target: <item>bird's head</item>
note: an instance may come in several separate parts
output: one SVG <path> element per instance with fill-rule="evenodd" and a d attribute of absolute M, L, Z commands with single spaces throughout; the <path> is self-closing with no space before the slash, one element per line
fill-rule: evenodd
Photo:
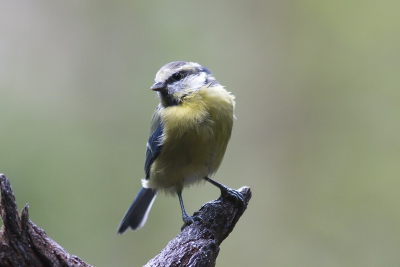
<path fill-rule="evenodd" d="M 203 67 L 197 63 L 181 61 L 174 61 L 163 66 L 156 75 L 155 82 L 150 89 L 157 92 L 160 99 L 161 105 L 165 107 L 169 106 L 178 105 L 188 96 L 194 93 L 204 86 L 212 86 L 218 83 L 207 68 Z"/>

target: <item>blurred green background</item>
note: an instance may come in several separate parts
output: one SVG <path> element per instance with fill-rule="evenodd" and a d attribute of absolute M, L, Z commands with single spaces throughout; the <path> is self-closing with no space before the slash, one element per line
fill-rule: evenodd
<path fill-rule="evenodd" d="M 0 171 L 10 179 L 20 209 L 29 202 L 31 219 L 66 250 L 95 266 L 141 266 L 154 256 L 179 232 L 182 222 L 177 198 L 158 196 L 144 228 L 121 236 L 116 235 L 117 226 L 140 186 L 143 175 L 144 155 L 151 115 L 159 100 L 149 89 L 159 68 L 170 61 L 181 60 L 197 62 L 209 68 L 220 82 L 237 97 L 236 122 L 224 161 L 215 179 L 233 188 L 249 185 L 252 189 L 253 197 L 247 210 L 228 239 L 222 243 L 216 266 L 398 266 L 400 262 L 400 33 L 400 1 L 208 1 L 2 1 L 0 11 Z M 191 214 L 204 203 L 219 197 L 219 191 L 211 185 L 187 189 L 183 195 L 187 211 Z"/>

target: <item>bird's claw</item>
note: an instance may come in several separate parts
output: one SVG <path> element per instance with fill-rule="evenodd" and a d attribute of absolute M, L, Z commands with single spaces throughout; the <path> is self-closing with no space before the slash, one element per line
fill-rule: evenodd
<path fill-rule="evenodd" d="M 221 195 L 223 198 L 227 198 L 231 200 L 236 206 L 240 206 L 241 207 L 245 206 L 245 202 L 246 203 L 243 195 L 239 192 L 233 189 L 227 188 L 223 189 L 225 190 L 221 190 Z"/>
<path fill-rule="evenodd" d="M 181 231 L 183 231 L 185 227 L 190 225 L 196 221 L 202 221 L 202 218 L 199 216 L 193 215 L 195 216 L 189 216 L 187 215 L 182 217 L 184 223 L 181 228 Z"/>

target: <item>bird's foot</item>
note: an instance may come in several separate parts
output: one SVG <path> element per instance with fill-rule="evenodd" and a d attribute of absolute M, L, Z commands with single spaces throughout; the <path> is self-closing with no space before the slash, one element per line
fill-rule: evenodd
<path fill-rule="evenodd" d="M 212 179 L 208 177 L 204 177 L 205 180 L 216 186 L 220 189 L 222 198 L 227 198 L 231 200 L 235 205 L 240 207 L 244 207 L 246 206 L 246 202 L 243 195 L 239 192 L 233 189 L 229 188 L 224 185 L 220 183 L 215 181 Z"/>
<path fill-rule="evenodd" d="M 183 215 L 182 218 L 184 223 L 181 228 L 181 231 L 183 231 L 185 227 L 190 225 L 196 221 L 202 221 L 202 218 L 199 216 L 193 215 L 195 216 L 190 216 L 186 214 L 187 215 Z"/>
<path fill-rule="evenodd" d="M 223 198 L 227 198 L 232 201 L 235 205 L 236 206 L 240 207 L 244 207 L 246 204 L 246 202 L 243 195 L 239 192 L 236 190 L 226 187 L 222 188 L 221 189 L 221 197 Z"/>

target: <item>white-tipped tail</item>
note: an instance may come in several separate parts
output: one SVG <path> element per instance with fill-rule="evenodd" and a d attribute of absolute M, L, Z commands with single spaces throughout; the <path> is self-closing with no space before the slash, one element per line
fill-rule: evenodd
<path fill-rule="evenodd" d="M 152 189 L 148 189 L 142 187 L 133 201 L 131 205 L 128 209 L 121 222 L 118 228 L 118 234 L 122 234 L 129 228 L 134 231 L 140 229 L 144 225 L 146 221 L 151 207 L 155 199 L 157 192 Z"/>

